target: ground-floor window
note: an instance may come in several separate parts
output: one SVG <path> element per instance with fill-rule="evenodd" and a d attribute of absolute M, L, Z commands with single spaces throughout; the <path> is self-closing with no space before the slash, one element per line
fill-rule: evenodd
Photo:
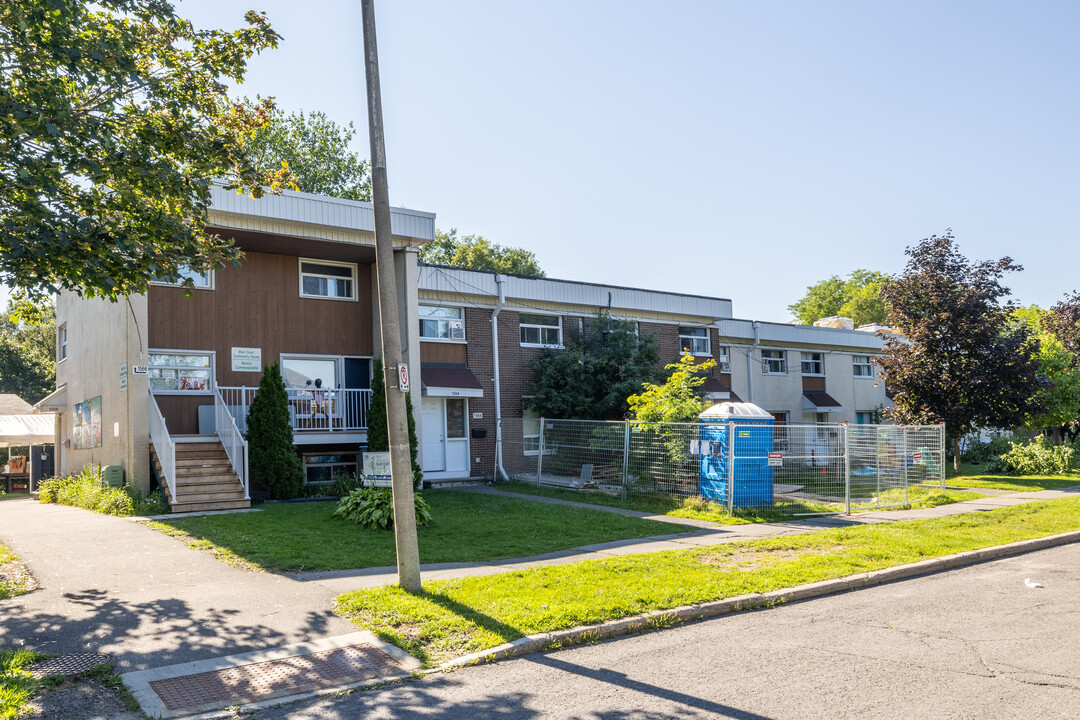
<path fill-rule="evenodd" d="M 156 393 L 189 393 L 206 394 L 212 391 L 213 365 L 213 353 L 204 352 L 151 351 L 148 356 L 148 373 L 150 388 Z"/>
<path fill-rule="evenodd" d="M 856 412 L 856 424 L 874 424 L 874 411 L 865 411 L 863 412 Z"/>
<path fill-rule="evenodd" d="M 358 457 L 356 453 L 339 453 L 322 455 L 306 454 L 303 457 L 305 480 L 308 484 L 329 484 L 334 482 L 354 479 L 358 473 Z"/>
<path fill-rule="evenodd" d="M 540 433 L 540 427 L 541 417 L 534 411 L 522 408 L 522 435 L 523 451 L 525 455 L 537 455 L 539 451 Z"/>

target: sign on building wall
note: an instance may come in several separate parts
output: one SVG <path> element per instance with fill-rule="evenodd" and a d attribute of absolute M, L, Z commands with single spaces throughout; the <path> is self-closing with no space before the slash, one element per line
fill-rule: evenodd
<path fill-rule="evenodd" d="M 102 424 L 101 395 L 97 397 L 75 404 L 73 411 L 73 445 L 75 449 L 84 449 L 102 446 Z"/>
<path fill-rule="evenodd" d="M 126 390 L 127 388 L 128 378 L 127 363 L 122 363 L 119 367 L 119 386 L 121 391 Z"/>
<path fill-rule="evenodd" d="M 231 347 L 231 368 L 233 372 L 262 372 L 261 348 Z"/>

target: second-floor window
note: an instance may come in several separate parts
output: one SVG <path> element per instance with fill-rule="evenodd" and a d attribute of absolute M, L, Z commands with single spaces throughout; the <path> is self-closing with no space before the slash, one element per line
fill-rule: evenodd
<path fill-rule="evenodd" d="M 197 271 L 185 265 L 179 267 L 179 275 L 176 281 L 158 279 L 157 276 L 151 281 L 153 284 L 175 286 L 181 286 L 186 279 L 191 279 L 194 287 L 201 289 L 213 289 L 213 270 Z"/>
<path fill-rule="evenodd" d="M 356 300 L 356 264 L 327 261 L 300 259 L 300 297 L 346 300 Z"/>
<path fill-rule="evenodd" d="M 695 355 L 710 355 L 710 344 L 708 328 L 679 327 L 679 334 L 680 348 L 682 353 L 689 353 Z"/>
<path fill-rule="evenodd" d="M 773 350 L 761 349 L 762 365 L 762 372 L 766 374 L 786 374 L 787 370 L 786 365 L 786 352 L 782 350 Z"/>
<path fill-rule="evenodd" d="M 557 316 L 521 313 L 519 317 L 520 339 L 521 345 L 528 346 L 560 347 L 562 343 L 561 330 L 561 318 Z"/>
<path fill-rule="evenodd" d="M 853 355 L 853 375 L 857 377 L 873 377 L 873 369 L 870 356 L 866 355 Z"/>
<path fill-rule="evenodd" d="M 811 352 L 803 352 L 801 355 L 801 371 L 803 375 L 824 375 L 823 353 Z"/>
<path fill-rule="evenodd" d="M 209 353 L 185 352 L 151 351 L 148 357 L 148 376 L 151 390 L 164 393 L 210 393 L 213 374 L 213 355 Z"/>
<path fill-rule="evenodd" d="M 420 338 L 429 339 L 465 340 L 464 315 L 462 308 L 427 305 L 419 305 Z"/>
<path fill-rule="evenodd" d="M 67 325 L 65 324 L 58 327 L 57 350 L 57 360 L 62 361 L 66 359 L 67 355 Z"/>

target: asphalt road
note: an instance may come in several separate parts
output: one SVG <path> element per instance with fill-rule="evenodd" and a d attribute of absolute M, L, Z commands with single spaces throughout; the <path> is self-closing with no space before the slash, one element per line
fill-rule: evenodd
<path fill-rule="evenodd" d="M 751 612 L 604 643 L 460 670 L 383 688 L 263 710 L 247 717 L 268 720 L 451 718 L 638 720 L 717 718 L 761 719 L 846 718 L 1080 718 L 1080 545 L 1071 545 L 931 576 L 762 611 Z M 1045 585 L 1040 590 L 1025 587 L 1027 577 Z"/>

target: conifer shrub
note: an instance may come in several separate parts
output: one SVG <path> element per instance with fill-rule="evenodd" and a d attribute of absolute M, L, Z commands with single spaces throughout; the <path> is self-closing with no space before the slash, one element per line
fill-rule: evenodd
<path fill-rule="evenodd" d="M 248 412 L 246 437 L 249 445 L 249 469 L 252 488 L 266 492 L 274 499 L 290 499 L 299 495 L 303 482 L 303 469 L 293 441 L 293 433 L 290 421 L 288 395 L 277 363 L 265 367 L 259 388 Z"/>

